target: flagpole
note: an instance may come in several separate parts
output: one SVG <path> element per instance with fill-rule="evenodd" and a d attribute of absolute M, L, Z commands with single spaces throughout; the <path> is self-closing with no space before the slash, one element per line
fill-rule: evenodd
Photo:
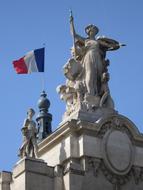
<path fill-rule="evenodd" d="M 45 73 L 43 71 L 41 78 L 42 87 L 42 91 L 45 91 Z"/>

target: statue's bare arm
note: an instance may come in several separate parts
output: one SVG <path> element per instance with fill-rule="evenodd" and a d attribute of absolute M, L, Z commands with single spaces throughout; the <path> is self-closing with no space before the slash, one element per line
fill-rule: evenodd
<path fill-rule="evenodd" d="M 117 50 L 118 49 L 123 46 L 125 46 L 125 44 L 121 44 L 117 41 L 109 38 L 104 37 L 100 37 L 97 39 L 99 43 L 101 46 L 102 47 L 107 51 Z"/>
<path fill-rule="evenodd" d="M 74 45 L 76 45 L 74 44 L 78 42 L 81 43 L 83 45 L 85 41 L 85 38 L 76 33 L 74 24 L 74 20 L 71 12 L 70 21 L 70 30 L 71 34 L 73 37 Z"/>

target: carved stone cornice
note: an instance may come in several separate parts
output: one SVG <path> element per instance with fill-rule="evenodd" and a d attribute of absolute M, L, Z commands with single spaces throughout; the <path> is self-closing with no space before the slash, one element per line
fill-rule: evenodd
<path fill-rule="evenodd" d="M 62 165 L 57 166 L 55 170 L 56 172 L 55 176 L 61 176 L 61 177 L 67 174 L 72 174 L 84 176 L 89 172 L 91 171 L 93 172 L 93 176 L 97 178 L 99 177 L 100 179 L 101 173 L 105 178 L 105 179 L 113 185 L 113 190 L 120 190 L 123 185 L 127 184 L 130 180 L 134 180 L 136 185 L 141 184 L 139 183 L 143 182 L 143 168 L 135 166 L 131 166 L 133 167 L 127 173 L 123 175 L 119 175 L 115 173 L 108 168 L 104 162 L 104 160 L 96 158 L 90 157 L 82 157 L 77 159 L 70 158 L 72 159 L 67 160 L 67 162 L 62 164 Z M 86 165 L 84 168 L 83 164 L 83 160 Z"/>
<path fill-rule="evenodd" d="M 74 120 L 70 120 L 72 121 L 68 121 L 64 123 L 58 128 L 50 135 L 40 143 L 38 145 L 38 157 L 39 157 L 44 153 L 46 152 L 57 144 L 61 142 L 63 138 L 64 140 L 64 138 L 69 135 L 74 131 L 78 121 Z"/>

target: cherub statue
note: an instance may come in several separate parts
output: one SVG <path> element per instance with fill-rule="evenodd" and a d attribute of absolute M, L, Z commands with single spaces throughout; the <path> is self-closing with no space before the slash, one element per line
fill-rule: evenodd
<path fill-rule="evenodd" d="M 38 131 L 36 127 L 36 125 L 35 121 L 32 120 L 34 119 L 32 119 L 35 113 L 35 111 L 31 108 L 30 108 L 27 113 L 27 117 L 24 121 L 24 122 L 23 126 L 21 130 L 23 135 L 23 143 L 21 147 L 20 148 L 19 152 L 19 156 L 22 158 L 26 156 L 27 157 L 33 157 L 33 158 L 37 157 L 37 138 L 36 138 Z"/>

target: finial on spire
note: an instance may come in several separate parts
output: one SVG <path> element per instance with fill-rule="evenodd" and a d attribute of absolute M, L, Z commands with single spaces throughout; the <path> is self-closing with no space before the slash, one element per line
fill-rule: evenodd
<path fill-rule="evenodd" d="M 45 91 L 43 90 L 40 96 L 40 99 L 38 101 L 39 113 L 36 119 L 36 120 L 38 124 L 39 129 L 38 138 L 38 142 L 40 142 L 45 138 L 52 132 L 51 127 L 52 116 L 49 112 L 48 114 L 48 110 L 50 106 L 50 102 L 47 98 L 47 95 Z"/>
<path fill-rule="evenodd" d="M 40 99 L 38 101 L 38 106 L 40 110 L 47 110 L 47 112 L 50 106 L 50 102 L 47 98 L 46 99 L 47 95 L 44 90 L 43 90 L 40 96 Z"/>

